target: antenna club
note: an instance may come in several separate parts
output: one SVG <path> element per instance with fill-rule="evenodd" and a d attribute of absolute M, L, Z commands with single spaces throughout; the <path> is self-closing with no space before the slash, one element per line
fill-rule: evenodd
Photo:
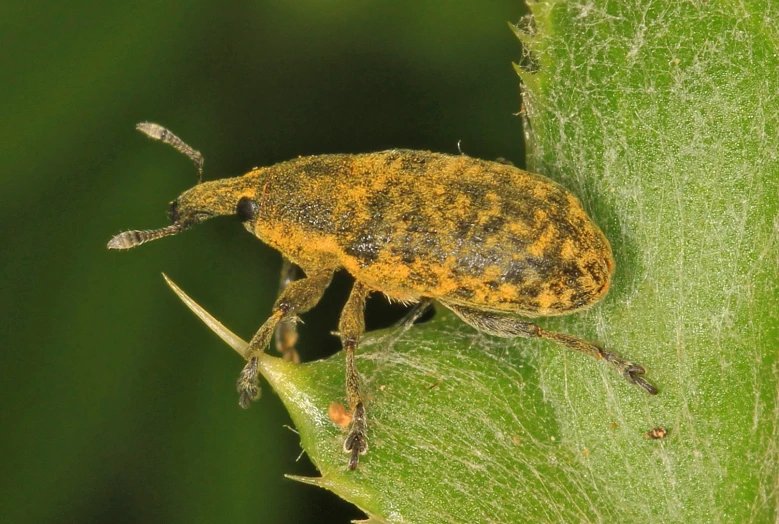
<path fill-rule="evenodd" d="M 139 231 L 127 231 L 114 236 L 107 244 L 108 249 L 117 250 L 124 250 L 129 249 L 141 244 L 144 241 L 139 234 Z"/>
<path fill-rule="evenodd" d="M 149 122 L 141 122 L 136 125 L 136 129 L 153 139 L 157 140 L 170 145 L 193 161 L 198 172 L 198 183 L 202 183 L 204 160 L 202 154 L 181 140 L 181 139 L 166 128 L 158 124 Z"/>
<path fill-rule="evenodd" d="M 132 230 L 121 233 L 113 237 L 107 244 L 108 249 L 117 250 L 125 250 L 130 249 L 147 242 L 168 236 L 174 235 L 186 228 L 180 224 L 174 224 L 164 228 L 153 230 Z"/>

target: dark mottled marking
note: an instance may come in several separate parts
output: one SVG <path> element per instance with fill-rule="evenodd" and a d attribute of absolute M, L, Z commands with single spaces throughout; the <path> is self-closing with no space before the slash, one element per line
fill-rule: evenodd
<path fill-rule="evenodd" d="M 458 287 L 455 292 L 458 297 L 463 300 L 468 301 L 472 300 L 474 296 L 473 290 L 466 288 L 462 287 Z"/>
<path fill-rule="evenodd" d="M 354 257 L 360 260 L 363 265 L 369 265 L 377 260 L 381 251 L 386 243 L 386 241 L 383 242 L 369 230 L 365 229 L 359 233 L 349 245 L 345 246 L 344 250 L 347 255 Z"/>
<path fill-rule="evenodd" d="M 480 229 L 485 235 L 489 236 L 502 231 L 505 227 L 507 220 L 504 216 L 500 215 L 496 215 L 489 218 L 484 224 L 480 225 Z"/>

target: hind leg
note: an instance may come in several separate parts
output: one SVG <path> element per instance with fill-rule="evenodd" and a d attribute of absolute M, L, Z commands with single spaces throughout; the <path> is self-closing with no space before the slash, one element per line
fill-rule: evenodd
<path fill-rule="evenodd" d="M 644 378 L 645 368 L 639 364 L 623 359 L 617 355 L 594 344 L 566 334 L 544 330 L 536 324 L 518 319 L 510 315 L 483 311 L 459 305 L 443 302 L 442 304 L 451 310 L 465 322 L 480 331 L 493 335 L 505 338 L 522 337 L 546 339 L 573 350 L 584 353 L 597 359 L 602 359 L 614 366 L 629 382 L 638 385 L 651 394 L 657 394 L 657 389 Z"/>
<path fill-rule="evenodd" d="M 300 358 L 295 346 L 298 339 L 297 323 L 294 319 L 280 322 L 276 327 L 275 332 L 275 345 L 277 350 L 285 361 L 296 363 L 300 363 Z M 301 272 L 299 268 L 285 257 L 283 257 L 282 267 L 279 286 L 279 297 L 289 285 L 300 277 Z"/>

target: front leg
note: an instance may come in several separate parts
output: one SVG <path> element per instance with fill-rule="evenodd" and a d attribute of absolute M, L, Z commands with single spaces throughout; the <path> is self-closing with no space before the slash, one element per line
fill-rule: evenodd
<path fill-rule="evenodd" d="M 332 279 L 333 270 L 323 270 L 309 275 L 305 278 L 290 283 L 279 296 L 273 308 L 271 315 L 260 328 L 251 340 L 247 350 L 247 363 L 241 373 L 237 382 L 237 389 L 240 395 L 239 402 L 241 407 L 248 408 L 252 401 L 258 399 L 260 393 L 258 375 L 258 364 L 260 355 L 265 351 L 278 324 L 283 321 L 293 321 L 299 313 L 307 312 L 318 303 Z"/>
<path fill-rule="evenodd" d="M 365 409 L 359 385 L 360 377 L 355 364 L 355 354 L 361 335 L 365 332 L 364 312 L 366 299 L 370 292 L 366 286 L 356 281 L 342 313 L 339 324 L 340 337 L 346 356 L 346 389 L 347 397 L 352 414 L 351 428 L 344 442 L 344 450 L 350 453 L 349 469 L 354 470 L 358 464 L 359 456 L 366 453 L 368 448 L 367 439 L 367 422 Z"/>

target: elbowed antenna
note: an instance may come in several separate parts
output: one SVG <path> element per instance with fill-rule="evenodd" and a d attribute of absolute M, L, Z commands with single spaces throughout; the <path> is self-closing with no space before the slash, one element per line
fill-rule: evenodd
<path fill-rule="evenodd" d="M 178 221 L 171 225 L 157 230 L 136 230 L 123 232 L 115 236 L 108 242 L 107 247 L 114 250 L 126 250 L 150 241 L 177 234 L 204 219 L 206 215 L 194 213 Z M 170 145 L 193 161 L 198 171 L 198 184 L 202 184 L 203 166 L 204 160 L 202 154 L 188 145 L 170 131 L 161 125 L 149 122 L 143 122 L 136 125 L 136 129 L 142 132 L 151 138 Z"/>
<path fill-rule="evenodd" d="M 149 122 L 143 122 L 136 125 L 136 129 L 142 132 L 151 138 L 170 145 L 191 159 L 194 163 L 198 171 L 198 184 L 202 183 L 203 175 L 203 166 L 204 160 L 202 154 L 184 142 L 178 137 L 170 131 L 161 125 Z"/>
<path fill-rule="evenodd" d="M 153 230 L 136 230 L 123 232 L 113 237 L 107 244 L 108 249 L 121 250 L 129 249 L 150 241 L 169 236 L 174 235 L 186 229 L 177 223 L 164 228 Z"/>

